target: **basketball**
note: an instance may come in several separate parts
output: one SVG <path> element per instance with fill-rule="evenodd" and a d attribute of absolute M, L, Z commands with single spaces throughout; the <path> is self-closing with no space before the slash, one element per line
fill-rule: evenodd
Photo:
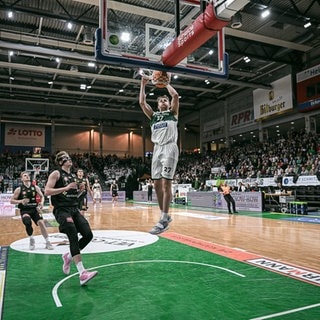
<path fill-rule="evenodd" d="M 168 72 L 155 70 L 156 71 L 153 71 L 151 78 L 152 82 L 155 86 L 159 88 L 163 88 L 170 83 L 171 78 L 171 74 L 169 73 Z"/>

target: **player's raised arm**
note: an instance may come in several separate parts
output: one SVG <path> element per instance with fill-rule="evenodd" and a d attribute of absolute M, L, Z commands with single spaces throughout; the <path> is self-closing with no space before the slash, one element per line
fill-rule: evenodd
<path fill-rule="evenodd" d="M 171 100 L 171 109 L 177 117 L 179 113 L 179 95 L 176 90 L 171 86 L 173 85 L 167 84 L 166 89 L 167 87 L 168 92 L 170 95 L 172 99 Z"/>
<path fill-rule="evenodd" d="M 141 79 L 140 93 L 139 96 L 139 103 L 142 110 L 146 116 L 147 116 L 150 120 L 153 114 L 153 111 L 151 107 L 147 102 L 146 100 L 145 87 L 149 80 L 143 77 Z"/>

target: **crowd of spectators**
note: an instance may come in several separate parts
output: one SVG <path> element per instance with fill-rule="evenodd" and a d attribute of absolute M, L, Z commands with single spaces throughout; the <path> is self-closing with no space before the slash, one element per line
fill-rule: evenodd
<path fill-rule="evenodd" d="M 207 180 L 223 178 L 243 178 L 274 177 L 275 181 L 279 181 L 284 176 L 316 175 L 320 170 L 320 139 L 318 135 L 310 133 L 290 131 L 286 137 L 282 137 L 276 141 L 252 142 L 233 144 L 228 148 L 224 148 L 214 152 L 208 152 L 204 154 L 191 154 L 181 153 L 179 163 L 176 172 L 176 183 L 192 183 L 194 186 L 196 181 L 200 181 L 200 185 Z"/>
<path fill-rule="evenodd" d="M 320 170 L 320 138 L 315 134 L 304 132 L 290 131 L 286 137 L 282 137 L 276 141 L 266 141 L 262 142 L 250 141 L 240 144 L 235 142 L 228 148 L 223 148 L 214 152 L 192 153 L 181 152 L 174 183 L 191 184 L 195 190 L 204 190 L 206 180 L 225 178 L 248 178 L 273 177 L 276 181 L 286 175 L 296 176 L 317 174 Z M 115 179 L 118 183 L 120 190 L 125 190 L 131 199 L 134 190 L 138 190 L 143 176 L 149 177 L 150 171 L 150 160 L 132 157 L 120 158 L 115 155 L 102 156 L 93 154 L 71 154 L 75 171 L 80 167 L 85 170 L 90 182 L 96 178 L 100 180 L 104 190 L 108 190 L 110 183 Z M 0 192 L 11 192 L 20 184 L 19 177 L 21 171 L 25 170 L 25 154 L 18 154 L 2 153 L 0 159 Z M 48 174 L 47 172 L 40 172 L 37 179 L 39 185 L 44 187 Z M 54 155 L 45 155 L 50 161 L 50 172 L 54 165 Z"/>

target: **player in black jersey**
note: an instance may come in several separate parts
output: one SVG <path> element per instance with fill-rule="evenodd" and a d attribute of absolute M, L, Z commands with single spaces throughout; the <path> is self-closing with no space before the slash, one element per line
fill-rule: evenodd
<path fill-rule="evenodd" d="M 117 205 L 118 201 L 118 194 L 119 188 L 115 180 L 114 180 L 111 185 L 110 188 L 110 194 L 112 198 L 112 205 L 115 206 Z"/>
<path fill-rule="evenodd" d="M 43 206 L 44 200 L 44 196 L 38 185 L 32 185 L 29 172 L 25 171 L 20 174 L 22 182 L 21 186 L 16 188 L 11 199 L 11 204 L 16 204 L 20 210 L 21 218 L 22 221 L 25 226 L 28 235 L 30 239 L 29 247 L 30 251 L 35 249 L 35 240 L 33 236 L 33 232 L 32 221 L 40 227 L 41 234 L 42 234 L 46 242 L 46 249 L 52 250 L 53 248 L 49 240 L 48 234 L 41 214 L 41 210 Z M 37 196 L 39 196 L 39 202 L 37 202 Z"/>
<path fill-rule="evenodd" d="M 67 152 L 61 151 L 56 156 L 55 161 L 59 168 L 60 169 L 55 170 L 49 175 L 47 183 L 45 187 L 45 193 L 47 196 L 51 196 L 51 202 L 54 208 L 53 213 L 59 225 L 60 232 L 65 233 L 69 239 L 70 251 L 66 253 L 62 256 L 63 262 L 63 271 L 66 275 L 70 273 L 70 266 L 73 259 L 80 276 L 80 285 L 84 285 L 90 280 L 97 275 L 98 271 L 88 271 L 84 268 L 80 251 L 86 247 L 92 239 L 93 235 L 88 221 L 80 212 L 78 205 L 79 201 L 78 198 L 81 194 L 83 190 L 79 190 L 75 174 L 71 173 L 72 161 Z M 80 233 L 82 237 L 78 239 L 78 233 Z"/>
<path fill-rule="evenodd" d="M 83 169 L 78 169 L 77 172 L 76 182 L 77 182 L 79 191 L 80 190 L 82 190 L 82 191 L 81 195 L 80 193 L 78 198 L 79 204 L 79 209 L 82 214 L 85 214 L 88 208 L 88 192 L 93 200 L 93 195 L 88 178 L 84 176 L 84 172 Z"/>

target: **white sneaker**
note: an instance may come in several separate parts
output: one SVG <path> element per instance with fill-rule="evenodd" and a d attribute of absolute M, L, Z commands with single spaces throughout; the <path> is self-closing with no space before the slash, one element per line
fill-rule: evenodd
<path fill-rule="evenodd" d="M 84 270 L 81 274 L 79 278 L 80 278 L 80 285 L 82 286 L 84 285 L 89 281 L 95 277 L 98 273 L 99 272 L 95 271 L 90 272 L 86 270 Z"/>
<path fill-rule="evenodd" d="M 52 245 L 48 240 L 46 243 L 46 249 L 51 250 L 53 250 L 54 249 Z"/>
<path fill-rule="evenodd" d="M 64 274 L 68 275 L 69 273 L 70 275 L 70 270 L 72 259 L 69 259 L 68 257 L 68 253 L 66 253 L 62 255 L 63 263 L 63 267 L 62 267 Z"/>
<path fill-rule="evenodd" d="M 30 238 L 29 247 L 30 250 L 35 250 L 35 239 L 34 238 Z"/>
<path fill-rule="evenodd" d="M 167 221 L 161 220 L 148 232 L 151 234 L 156 235 L 161 233 L 169 229 L 169 222 Z"/>

